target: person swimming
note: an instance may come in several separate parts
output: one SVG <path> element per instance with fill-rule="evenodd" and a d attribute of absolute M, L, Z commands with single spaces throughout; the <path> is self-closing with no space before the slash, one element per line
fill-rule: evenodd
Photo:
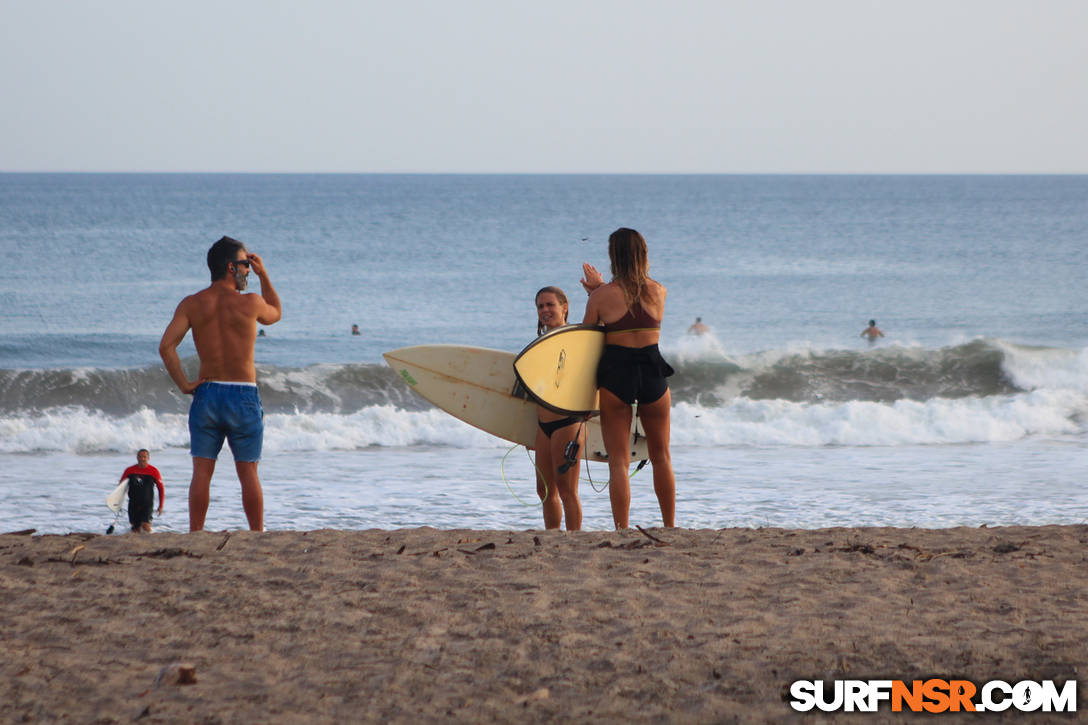
<path fill-rule="evenodd" d="M 876 326 L 876 321 L 872 319 L 869 322 L 869 326 L 861 332 L 861 337 L 867 338 L 868 342 L 873 343 L 879 338 L 884 337 L 884 333 Z"/>
<path fill-rule="evenodd" d="M 688 334 L 697 336 L 701 336 L 705 334 L 709 331 L 709 327 L 703 322 L 701 317 L 697 317 L 694 323 L 687 330 Z"/>

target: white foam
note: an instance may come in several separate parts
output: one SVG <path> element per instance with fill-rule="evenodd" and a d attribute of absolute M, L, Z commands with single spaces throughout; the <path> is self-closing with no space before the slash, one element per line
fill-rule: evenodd
<path fill-rule="evenodd" d="M 439 410 L 417 411 L 404 411 L 389 405 L 370 407 L 349 415 L 323 413 L 287 415 L 275 414 L 265 415 L 265 448 L 280 450 L 352 450 L 375 446 L 402 446 L 435 445 L 463 448 L 492 447 L 499 443 L 498 439 L 468 425 Z"/>
<path fill-rule="evenodd" d="M 265 449 L 298 451 L 355 450 L 375 446 L 450 446 L 464 448 L 484 448 L 502 445 L 501 441 L 438 410 L 406 411 L 387 405 L 370 407 L 349 415 L 327 413 L 265 414 Z M 189 447 L 187 415 L 156 413 L 146 408 L 125 417 L 115 418 L 79 407 L 53 409 L 41 414 L 0 416 L 0 453 L 64 452 L 82 454 L 131 451 L 144 447 L 154 450 Z"/>
<path fill-rule="evenodd" d="M 10 453 L 58 452 L 91 453 L 114 451 L 133 451 L 139 448 L 159 449 L 189 445 L 186 416 L 177 414 L 162 414 L 143 409 L 123 418 L 112 418 L 100 412 L 75 407 L 52 409 L 41 414 L 29 415 L 11 415 L 0 418 L 0 452 Z"/>
<path fill-rule="evenodd" d="M 1004 353 L 1003 369 L 1013 383 L 1019 388 L 1028 390 L 1049 389 L 1076 391 L 1088 394 L 1088 348 L 1078 350 L 1021 346 L 997 340 L 997 345 Z"/>
<path fill-rule="evenodd" d="M 661 347 L 663 355 L 670 361 L 680 364 L 700 361 L 721 362 L 735 362 L 712 331 L 699 336 L 686 334 L 680 337 L 662 343 Z"/>
<path fill-rule="evenodd" d="M 672 440 L 677 445 L 716 446 L 900 446 L 924 444 L 953 444 L 1014 441 L 1030 437 L 1063 437 L 1088 433 L 1088 393 L 1061 389 L 982 398 L 903 400 L 890 404 L 858 401 L 818 404 L 736 398 L 720 408 L 682 402 L 675 404 L 672 415 Z M 370 407 L 348 415 L 329 413 L 265 414 L 265 450 L 304 451 L 357 450 L 373 447 L 446 446 L 458 448 L 493 448 L 509 445 L 438 410 L 407 411 L 388 405 Z M 0 418 L 0 453 L 64 452 L 91 453 L 189 447 L 187 416 L 142 410 L 117 419 L 81 408 L 58 408 L 39 415 L 11 415 Z"/>
<path fill-rule="evenodd" d="M 675 404 L 672 416 L 672 441 L 678 445 L 723 446 L 823 446 L 827 445 L 880 446 L 1006 442 L 1033 436 L 1059 437 L 1084 434 L 1086 429 L 1078 421 L 1088 413 L 1088 397 L 1081 395 L 1072 396 L 1060 391 L 1036 391 L 1025 394 L 953 400 L 937 399 L 926 401 L 899 400 L 892 404 L 857 401 L 839 404 L 811 404 L 777 400 L 736 399 L 722 407 L 710 408 L 684 403 Z"/>

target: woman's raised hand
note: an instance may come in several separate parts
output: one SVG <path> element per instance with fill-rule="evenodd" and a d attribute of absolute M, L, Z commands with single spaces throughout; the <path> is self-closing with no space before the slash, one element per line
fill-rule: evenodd
<path fill-rule="evenodd" d="M 580 282 L 587 293 L 591 293 L 596 289 L 604 284 L 603 278 L 599 271 L 592 265 L 588 263 L 583 263 L 583 277 Z"/>

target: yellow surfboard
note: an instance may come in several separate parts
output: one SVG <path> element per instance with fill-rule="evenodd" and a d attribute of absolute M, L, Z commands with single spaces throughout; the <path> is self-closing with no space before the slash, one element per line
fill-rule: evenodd
<path fill-rule="evenodd" d="M 538 403 L 560 414 L 571 415 L 587 414 L 598 410 L 597 367 L 603 353 L 605 335 L 601 328 L 587 325 L 568 325 L 548 332 L 529 344 L 516 358 L 514 364 L 515 374 L 526 390 Z"/>
<path fill-rule="evenodd" d="M 447 413 L 471 425 L 503 439 L 529 447 L 534 447 L 537 431 L 537 403 L 528 398 L 523 386 L 516 380 L 514 369 L 515 355 L 511 352 L 456 345 L 421 345 L 389 351 L 383 355 L 387 362 L 415 392 Z M 588 420 L 586 428 L 586 446 L 582 455 L 597 461 L 608 461 L 598 417 Z M 648 448 L 637 419 L 633 417 L 630 443 L 632 460 L 648 459 Z"/>

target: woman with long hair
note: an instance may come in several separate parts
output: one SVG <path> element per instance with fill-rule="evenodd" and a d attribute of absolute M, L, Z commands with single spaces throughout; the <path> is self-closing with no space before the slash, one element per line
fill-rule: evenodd
<path fill-rule="evenodd" d="M 646 241 L 634 229 L 620 228 L 609 236 L 609 246 L 612 280 L 606 284 L 598 270 L 588 263 L 583 264 L 583 286 L 589 294 L 584 323 L 604 327 L 606 345 L 597 372 L 602 433 L 608 458 L 610 479 L 609 492 L 614 522 L 617 529 L 629 528 L 630 490 L 629 474 L 630 454 L 629 442 L 634 404 L 646 437 L 653 474 L 654 487 L 665 527 L 675 526 L 675 480 L 669 447 L 671 394 L 666 379 L 675 372 L 661 356 L 658 346 L 665 306 L 666 288 L 648 276 L 649 265 Z"/>
<path fill-rule="evenodd" d="M 565 515 L 567 531 L 581 529 L 582 513 L 578 492 L 580 464 L 576 455 L 571 462 L 565 455 L 567 447 L 572 440 L 577 440 L 581 450 L 585 441 L 584 422 L 581 418 L 563 416 L 539 405 L 537 410 L 538 424 L 535 445 L 538 494 L 542 502 L 545 527 L 549 529 L 559 528 Z M 547 286 L 536 293 L 535 300 L 538 321 L 537 336 L 567 324 L 569 306 L 567 297 L 559 287 Z"/>

